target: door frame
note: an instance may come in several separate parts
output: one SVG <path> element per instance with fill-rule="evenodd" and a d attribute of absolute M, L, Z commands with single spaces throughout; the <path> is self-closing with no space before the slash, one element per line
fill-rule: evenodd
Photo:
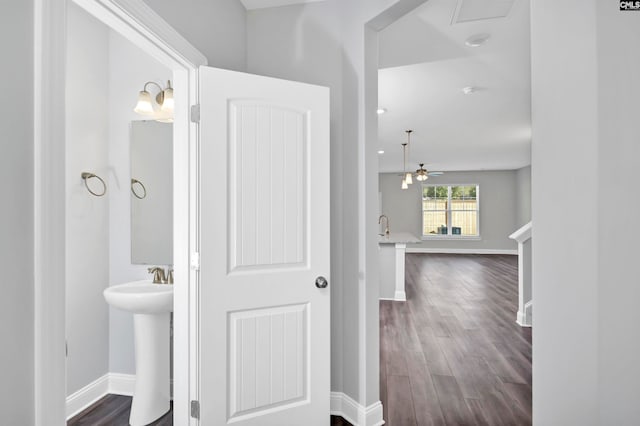
<path fill-rule="evenodd" d="M 198 66 L 208 64 L 203 55 L 141 0 L 35 0 L 34 5 L 34 200 L 34 389 L 34 413 L 36 425 L 66 424 L 65 311 L 65 118 L 66 5 L 71 1 L 142 49 L 173 71 L 176 105 L 173 135 L 174 139 L 173 182 L 174 189 L 173 218 L 175 287 L 174 292 L 174 418 L 176 425 L 198 424 L 189 414 L 189 399 L 197 399 L 197 353 L 191 349 L 196 343 L 197 270 L 190 268 L 191 255 L 198 252 L 197 223 L 197 169 L 198 141 L 197 124 L 190 122 L 190 106 L 198 103 Z"/>

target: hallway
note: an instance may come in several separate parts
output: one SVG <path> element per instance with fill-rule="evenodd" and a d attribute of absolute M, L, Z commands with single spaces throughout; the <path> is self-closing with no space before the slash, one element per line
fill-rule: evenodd
<path fill-rule="evenodd" d="M 531 329 L 518 326 L 515 321 L 517 304 L 517 256 L 497 255 L 408 254 L 406 258 L 406 280 L 407 302 L 380 301 L 380 389 L 386 426 L 467 425 L 531 425 Z"/>

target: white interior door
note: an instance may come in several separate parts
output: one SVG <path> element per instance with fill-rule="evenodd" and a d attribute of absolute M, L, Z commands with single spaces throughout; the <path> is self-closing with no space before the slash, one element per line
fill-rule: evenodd
<path fill-rule="evenodd" d="M 200 417 L 202 425 L 308 426 L 329 424 L 330 365 L 330 288 L 317 288 L 317 277 L 329 278 L 329 93 L 328 88 L 206 67 L 200 67 L 201 116 L 200 121 L 200 252 L 201 258 L 199 320 Z"/>

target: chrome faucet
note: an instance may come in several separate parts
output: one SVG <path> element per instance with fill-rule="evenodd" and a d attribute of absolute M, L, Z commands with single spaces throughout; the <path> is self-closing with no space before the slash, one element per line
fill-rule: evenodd
<path fill-rule="evenodd" d="M 165 272 L 163 268 L 159 267 L 151 267 L 153 268 L 148 268 L 148 272 L 153 274 L 153 283 L 156 284 L 163 284 L 167 283 L 167 279 L 165 277 Z"/>
<path fill-rule="evenodd" d="M 378 223 L 381 224 L 383 219 L 387 220 L 386 221 L 385 233 L 386 237 L 389 237 L 390 231 L 389 224 L 389 220 L 387 216 L 383 214 L 379 216 L 379 220 Z"/>

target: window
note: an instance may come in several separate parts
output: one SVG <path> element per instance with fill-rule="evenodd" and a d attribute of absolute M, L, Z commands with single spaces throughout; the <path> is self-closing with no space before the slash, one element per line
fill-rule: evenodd
<path fill-rule="evenodd" d="M 423 237 L 452 238 L 479 237 L 479 185 L 422 185 Z"/>

